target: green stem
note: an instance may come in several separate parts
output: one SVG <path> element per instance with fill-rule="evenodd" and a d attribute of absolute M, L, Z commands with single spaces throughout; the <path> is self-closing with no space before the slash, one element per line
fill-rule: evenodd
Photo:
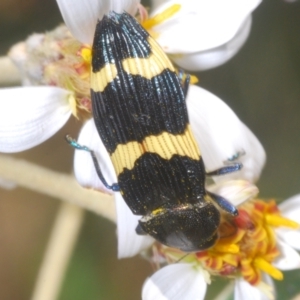
<path fill-rule="evenodd" d="M 82 188 L 77 182 L 73 176 L 56 172 L 34 164 L 24 160 L 14 158 L 8 155 L 0 154 L 0 177 L 14 182 L 18 185 L 53 197 L 72 204 L 80 206 L 114 222 L 116 221 L 115 203 L 112 196 L 101 192 Z"/>
<path fill-rule="evenodd" d="M 230 283 L 226 285 L 224 289 L 213 299 L 216 300 L 223 300 L 230 299 L 228 298 L 232 295 L 234 288 L 234 282 L 230 282 Z"/>

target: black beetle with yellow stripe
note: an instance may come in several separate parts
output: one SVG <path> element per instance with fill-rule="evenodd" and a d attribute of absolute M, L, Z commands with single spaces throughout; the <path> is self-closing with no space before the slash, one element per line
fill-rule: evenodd
<path fill-rule="evenodd" d="M 93 151 L 86 147 L 78 144 L 68 136 L 68 142 L 74 147 L 91 153 L 98 175 L 106 187 L 120 193 L 133 213 L 142 216 L 136 230 L 138 234 L 148 234 L 163 244 L 188 252 L 204 250 L 214 245 L 218 238 L 218 229 L 222 211 L 233 216 L 237 215 L 236 208 L 220 196 L 208 192 L 205 188 L 205 167 L 189 123 L 185 100 L 190 78 L 183 80 L 182 76 L 176 74 L 174 67 L 160 47 L 132 16 L 126 13 L 120 14 L 111 12 L 97 23 L 92 51 L 91 93 L 93 117 L 99 134 L 110 156 L 118 179 L 118 183 L 108 184 L 101 171 Z M 242 166 L 237 163 L 207 174 L 216 175 L 239 170 Z"/>

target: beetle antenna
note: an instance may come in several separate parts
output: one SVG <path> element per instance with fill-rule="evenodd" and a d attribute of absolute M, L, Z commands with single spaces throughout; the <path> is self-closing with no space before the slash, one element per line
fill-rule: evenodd
<path fill-rule="evenodd" d="M 184 255 L 175 262 L 175 263 L 179 263 L 181 261 L 189 255 L 192 253 L 187 253 Z"/>

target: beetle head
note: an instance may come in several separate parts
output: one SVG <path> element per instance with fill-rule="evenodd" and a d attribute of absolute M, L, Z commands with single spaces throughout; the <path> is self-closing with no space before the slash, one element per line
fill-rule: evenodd
<path fill-rule="evenodd" d="M 210 202 L 203 202 L 205 203 L 179 205 L 173 208 L 161 209 L 149 215 L 142 218 L 139 222 L 137 233 L 142 234 L 148 234 L 157 240 L 161 243 L 170 247 L 174 247 L 186 252 L 194 252 L 204 250 L 214 245 L 218 238 L 218 229 L 220 222 L 220 213 L 216 207 Z"/>

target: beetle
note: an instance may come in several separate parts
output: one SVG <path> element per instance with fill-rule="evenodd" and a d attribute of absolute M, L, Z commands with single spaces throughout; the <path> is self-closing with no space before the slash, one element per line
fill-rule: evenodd
<path fill-rule="evenodd" d="M 67 141 L 75 148 L 90 152 L 99 177 L 106 187 L 120 193 L 133 213 L 142 216 L 136 230 L 137 234 L 148 234 L 163 244 L 188 252 L 201 251 L 214 245 L 218 238 L 218 230 L 222 210 L 235 217 L 238 213 L 237 209 L 225 199 L 220 196 L 210 193 L 205 188 L 205 176 L 223 174 L 239 170 L 242 164 L 237 163 L 206 174 L 202 157 L 190 127 L 185 100 L 190 78 L 183 79 L 182 73 L 177 74 L 172 64 L 158 44 L 140 25 L 134 18 L 125 12 L 121 14 L 111 12 L 97 23 L 92 50 L 91 93 L 93 118 L 100 137 L 109 154 L 119 182 L 110 184 L 105 180 L 93 151 L 67 136 Z"/>

